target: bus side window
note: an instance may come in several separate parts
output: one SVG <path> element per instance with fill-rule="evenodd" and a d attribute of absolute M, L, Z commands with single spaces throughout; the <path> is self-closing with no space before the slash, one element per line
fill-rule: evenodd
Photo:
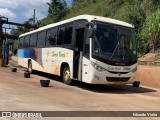
<path fill-rule="evenodd" d="M 29 47 L 29 40 L 30 36 L 26 36 L 24 39 L 23 46 L 25 48 Z"/>
<path fill-rule="evenodd" d="M 44 47 L 45 45 L 46 31 L 41 31 L 43 32 L 39 32 L 38 35 L 37 43 L 37 47 Z"/>
<path fill-rule="evenodd" d="M 65 28 L 63 27 L 59 28 L 59 29 L 57 43 L 57 45 L 63 45 L 64 43 Z"/>
<path fill-rule="evenodd" d="M 64 40 L 64 44 L 71 44 L 72 38 L 72 34 L 73 28 L 70 24 L 70 26 L 66 26 L 65 29 L 65 35 Z"/>
<path fill-rule="evenodd" d="M 38 33 L 35 33 L 31 35 L 30 40 L 30 47 L 36 47 L 37 34 Z"/>
<path fill-rule="evenodd" d="M 24 37 L 20 37 L 22 38 L 19 38 L 19 48 L 23 48 Z"/>
<path fill-rule="evenodd" d="M 47 46 L 51 46 L 56 45 L 57 33 L 57 29 L 55 28 L 53 28 L 47 31 L 46 45 Z"/>

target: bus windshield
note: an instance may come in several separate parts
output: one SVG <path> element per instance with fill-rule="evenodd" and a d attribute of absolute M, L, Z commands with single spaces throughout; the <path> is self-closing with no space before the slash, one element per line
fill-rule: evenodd
<path fill-rule="evenodd" d="M 132 28 L 129 28 L 116 25 L 107 24 L 99 22 L 95 24 L 95 34 L 93 39 L 92 56 L 94 58 L 111 65 L 123 66 L 127 65 L 131 65 L 137 62 L 137 57 L 136 44 L 135 39 L 133 35 L 133 31 Z"/>

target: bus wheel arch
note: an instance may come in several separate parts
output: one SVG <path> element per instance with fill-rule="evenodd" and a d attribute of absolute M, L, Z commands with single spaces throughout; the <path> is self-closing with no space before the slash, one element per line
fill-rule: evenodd
<path fill-rule="evenodd" d="M 60 71 L 61 75 L 61 77 L 64 83 L 68 85 L 73 85 L 74 82 L 75 81 L 70 78 L 71 77 L 70 74 L 70 68 L 68 63 L 62 63 Z"/>

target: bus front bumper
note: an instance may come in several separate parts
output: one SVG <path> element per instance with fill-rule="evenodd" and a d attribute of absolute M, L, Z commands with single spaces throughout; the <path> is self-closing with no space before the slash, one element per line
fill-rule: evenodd
<path fill-rule="evenodd" d="M 87 83 L 94 84 L 130 84 L 134 83 L 136 74 L 136 72 L 131 71 L 127 73 L 117 72 L 113 73 L 112 71 L 112 73 L 108 71 L 98 72 L 93 67 L 92 71 L 90 68 L 90 74 L 88 82 L 86 81 Z"/>

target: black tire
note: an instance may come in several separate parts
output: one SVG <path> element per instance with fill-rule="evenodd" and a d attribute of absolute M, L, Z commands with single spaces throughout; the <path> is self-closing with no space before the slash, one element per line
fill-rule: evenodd
<path fill-rule="evenodd" d="M 42 87 L 48 87 L 50 83 L 50 80 L 40 80 L 40 83 Z"/>
<path fill-rule="evenodd" d="M 135 81 L 133 84 L 133 87 L 139 87 L 140 86 L 140 82 L 139 81 Z"/>
<path fill-rule="evenodd" d="M 28 71 L 31 75 L 33 73 L 32 64 L 32 62 L 30 60 L 28 63 Z"/>
<path fill-rule="evenodd" d="M 24 78 L 30 78 L 30 73 L 28 72 L 24 72 Z"/>
<path fill-rule="evenodd" d="M 17 72 L 17 68 L 14 67 L 12 68 L 11 69 L 12 72 Z"/>
<path fill-rule="evenodd" d="M 70 70 L 68 66 L 66 66 L 63 70 L 62 79 L 65 84 L 69 85 L 73 85 L 74 84 L 74 80 L 70 79 Z"/>

